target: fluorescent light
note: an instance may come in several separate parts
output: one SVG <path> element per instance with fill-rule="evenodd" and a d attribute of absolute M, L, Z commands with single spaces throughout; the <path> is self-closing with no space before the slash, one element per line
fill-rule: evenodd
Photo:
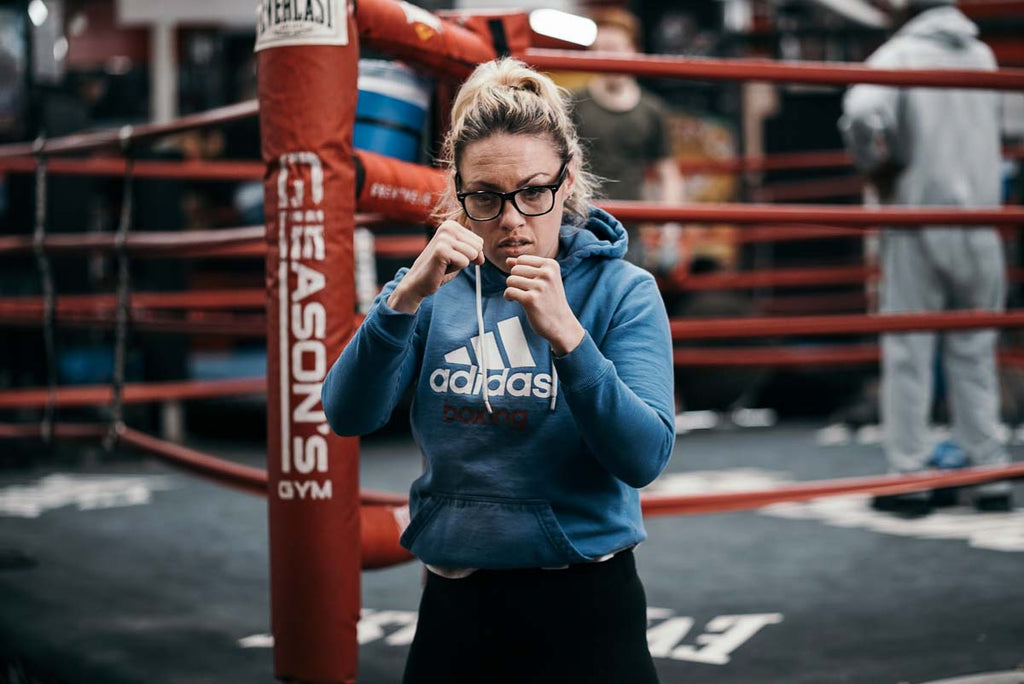
<path fill-rule="evenodd" d="M 31 0 L 28 6 L 28 11 L 29 17 L 34 26 L 40 27 L 45 22 L 49 15 L 49 12 L 43 0 Z"/>
<path fill-rule="evenodd" d="M 55 61 L 60 62 L 66 58 L 68 52 L 69 46 L 67 38 L 62 36 L 55 40 L 53 47 L 53 55 Z"/>
<path fill-rule="evenodd" d="M 596 38 L 597 32 L 597 26 L 593 21 L 587 18 L 553 9 L 538 9 L 530 13 L 529 21 L 531 29 L 538 34 L 583 46 L 590 46 Z"/>

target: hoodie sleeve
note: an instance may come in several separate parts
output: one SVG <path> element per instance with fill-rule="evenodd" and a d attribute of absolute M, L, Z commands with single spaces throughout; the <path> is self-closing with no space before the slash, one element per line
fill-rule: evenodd
<path fill-rule="evenodd" d="M 405 314 L 391 309 L 385 302 L 409 269 L 402 268 L 376 298 L 364 321 L 332 367 L 324 381 L 321 393 L 322 403 L 329 425 L 338 435 L 353 436 L 370 433 L 384 425 L 415 375 L 422 357 L 422 344 L 416 327 L 421 317 L 428 316 L 429 298 L 422 303 L 416 314 Z"/>
<path fill-rule="evenodd" d="M 849 89 L 843 99 L 842 108 L 843 113 L 838 123 L 839 130 L 858 170 L 867 175 L 872 175 L 888 165 L 900 167 L 904 165 L 899 128 L 900 88 L 871 84 L 859 84 Z M 892 42 L 883 46 L 868 59 L 867 65 L 876 68 L 894 68 L 903 66 L 899 51 Z"/>
<path fill-rule="evenodd" d="M 588 331 L 576 349 L 555 361 L 561 387 L 560 395 L 567 403 L 587 445 L 606 469 L 627 484 L 639 488 L 653 481 L 666 465 L 674 446 L 674 377 L 671 334 L 663 302 L 653 277 L 644 273 L 644 278 L 629 290 L 620 303 L 599 348 Z"/>

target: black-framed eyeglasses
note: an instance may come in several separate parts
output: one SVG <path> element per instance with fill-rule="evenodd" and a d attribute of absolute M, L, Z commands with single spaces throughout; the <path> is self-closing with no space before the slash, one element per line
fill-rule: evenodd
<path fill-rule="evenodd" d="M 549 213 L 554 207 L 556 194 L 563 184 L 566 177 L 570 159 L 565 160 L 560 169 L 556 182 L 552 184 L 529 186 L 505 193 L 487 190 L 465 192 L 457 191 L 461 184 L 461 177 L 456 173 L 457 198 L 469 218 L 478 221 L 486 221 L 495 219 L 503 212 L 506 201 L 511 201 L 516 210 L 524 216 L 534 217 Z"/>

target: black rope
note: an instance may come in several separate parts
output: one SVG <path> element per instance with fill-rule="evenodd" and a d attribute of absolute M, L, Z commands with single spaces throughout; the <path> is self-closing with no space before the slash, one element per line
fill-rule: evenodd
<path fill-rule="evenodd" d="M 45 138 L 41 136 L 35 140 L 33 152 L 36 158 L 35 191 L 35 222 L 33 236 L 33 250 L 39 274 L 43 301 L 42 324 L 47 390 L 47 399 L 43 411 L 41 434 L 45 443 L 51 443 L 56 410 L 57 372 L 55 321 L 55 289 L 51 265 L 44 246 L 47 218 L 47 164 L 45 154 Z"/>
<path fill-rule="evenodd" d="M 354 164 L 356 176 L 356 185 L 355 194 L 357 198 L 362 194 L 366 178 L 366 172 L 365 167 L 361 159 L 358 155 L 352 155 L 352 159 Z"/>
<path fill-rule="evenodd" d="M 503 20 L 499 18 L 490 18 L 487 22 L 492 39 L 492 44 L 498 57 L 505 57 L 510 55 L 511 51 Z"/>
<path fill-rule="evenodd" d="M 122 192 L 121 210 L 118 229 L 115 239 L 115 249 L 118 267 L 114 360 L 112 380 L 112 399 L 110 407 L 110 428 L 104 440 L 104 447 L 108 453 L 113 449 L 120 433 L 124 426 L 123 417 L 123 393 L 127 355 L 127 345 L 129 318 L 130 275 L 127 240 L 131 225 L 133 212 L 134 173 L 133 160 L 130 154 L 132 126 L 124 126 L 119 133 L 122 153 L 125 159 L 125 173 Z"/>

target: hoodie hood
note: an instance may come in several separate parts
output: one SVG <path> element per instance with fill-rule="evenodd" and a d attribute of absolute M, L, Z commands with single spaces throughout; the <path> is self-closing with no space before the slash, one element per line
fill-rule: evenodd
<path fill-rule="evenodd" d="M 952 6 L 939 6 L 921 13 L 909 21 L 897 32 L 897 36 L 910 36 L 940 41 L 953 46 L 963 46 L 978 35 L 979 31 L 977 26 L 971 21 L 958 9 Z"/>
<path fill-rule="evenodd" d="M 627 233 L 622 223 L 602 209 L 591 207 L 586 221 L 580 226 L 563 226 L 560 235 L 560 250 L 557 259 L 561 266 L 563 277 L 585 260 L 591 258 L 605 258 L 614 259 L 623 258 L 627 251 L 628 241 Z"/>

